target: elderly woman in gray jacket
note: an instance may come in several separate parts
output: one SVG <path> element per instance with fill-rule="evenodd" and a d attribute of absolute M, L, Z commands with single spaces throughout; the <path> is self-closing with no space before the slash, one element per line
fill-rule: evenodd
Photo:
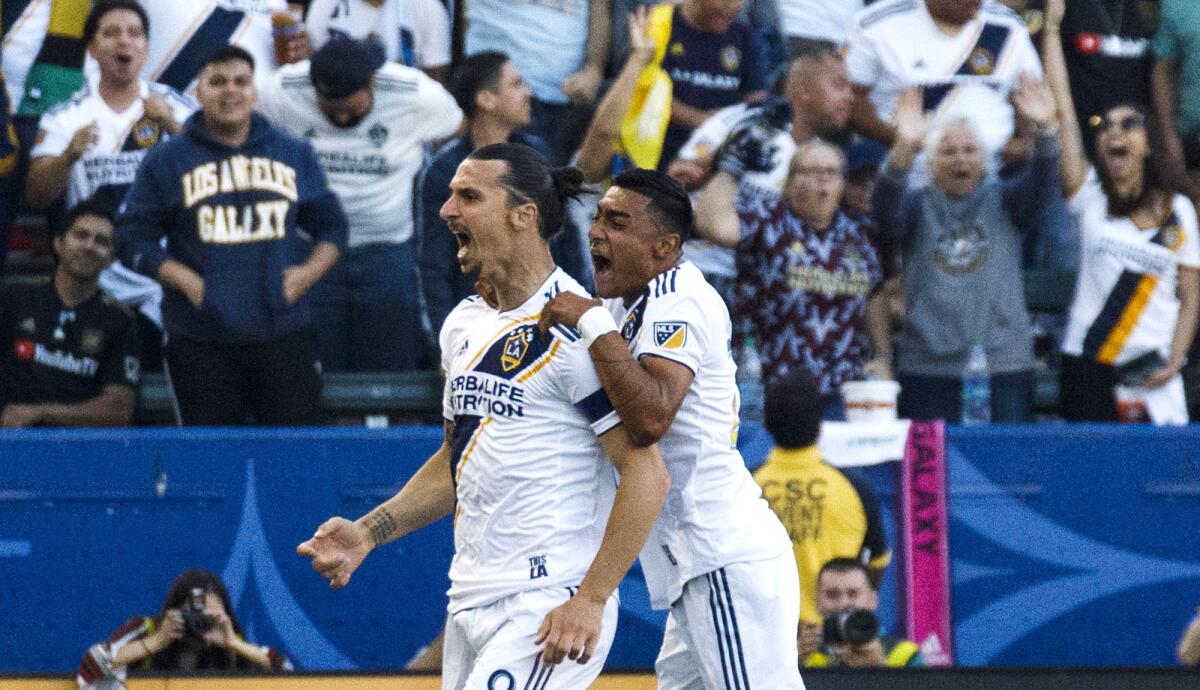
<path fill-rule="evenodd" d="M 1033 385 L 1032 331 L 1022 289 L 1021 250 L 1024 233 L 1035 231 L 1043 209 L 1058 190 L 1057 171 L 1059 152 L 1053 95 L 1040 81 L 1024 77 L 1011 97 L 1021 123 L 1035 132 L 1032 158 L 1003 178 L 989 171 L 977 133 L 968 118 L 948 121 L 931 132 L 917 89 L 903 94 L 893 115 L 897 136 L 874 192 L 873 212 L 882 236 L 900 248 L 904 262 L 903 276 L 906 316 L 898 338 L 897 379 L 901 385 L 899 413 L 907 418 L 961 421 L 963 406 L 963 375 L 970 359 L 985 354 L 991 393 L 991 421 L 1026 422 L 1031 416 Z M 909 170 L 922 148 L 929 164 L 931 181 L 926 187 L 909 184 Z M 875 370 L 882 370 L 892 353 L 878 352 Z"/>

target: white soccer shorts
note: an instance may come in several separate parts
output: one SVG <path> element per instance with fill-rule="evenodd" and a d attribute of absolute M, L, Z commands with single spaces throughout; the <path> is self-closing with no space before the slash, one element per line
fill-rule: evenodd
<path fill-rule="evenodd" d="M 803 690 L 805 686 L 800 676 L 796 643 L 800 607 L 799 576 L 791 549 L 771 560 L 732 564 L 686 582 L 681 596 L 670 608 L 662 649 L 656 663 L 658 690 Z"/>
<path fill-rule="evenodd" d="M 619 604 L 618 596 L 614 592 L 605 605 L 600 638 L 591 659 L 584 665 L 568 659 L 555 666 L 546 666 L 541 661 L 541 648 L 533 643 L 547 613 L 567 601 L 578 588 L 560 588 L 534 590 L 510 596 L 488 605 L 458 612 L 449 616 L 446 625 L 442 675 L 442 690 L 572 690 L 586 688 L 600 675 L 615 635 Z"/>

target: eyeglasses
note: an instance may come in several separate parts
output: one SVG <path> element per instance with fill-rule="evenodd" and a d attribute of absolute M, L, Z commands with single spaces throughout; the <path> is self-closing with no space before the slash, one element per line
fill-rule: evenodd
<path fill-rule="evenodd" d="M 1146 121 L 1144 116 L 1139 113 L 1135 113 L 1116 120 L 1111 120 L 1105 116 L 1093 115 L 1089 120 L 1089 125 L 1094 129 L 1100 132 L 1107 131 L 1116 125 L 1123 131 L 1127 132 L 1145 127 Z"/>
<path fill-rule="evenodd" d="M 796 168 L 794 172 L 799 175 L 807 177 L 839 178 L 843 176 L 843 170 L 838 167 L 807 167 L 803 166 Z"/>

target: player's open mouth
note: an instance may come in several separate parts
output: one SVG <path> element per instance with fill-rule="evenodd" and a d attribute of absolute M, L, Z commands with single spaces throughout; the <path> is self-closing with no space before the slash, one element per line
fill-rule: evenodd
<path fill-rule="evenodd" d="M 451 230 L 458 246 L 458 250 L 456 256 L 459 261 L 463 260 L 468 252 L 471 241 L 470 235 L 463 231 L 459 230 Z"/>
<path fill-rule="evenodd" d="M 593 263 L 594 272 L 597 277 L 608 274 L 612 267 L 612 262 L 609 258 L 593 253 L 591 258 Z"/>
<path fill-rule="evenodd" d="M 123 66 L 131 63 L 133 59 L 131 55 L 125 54 L 117 54 L 115 57 L 116 61 Z"/>

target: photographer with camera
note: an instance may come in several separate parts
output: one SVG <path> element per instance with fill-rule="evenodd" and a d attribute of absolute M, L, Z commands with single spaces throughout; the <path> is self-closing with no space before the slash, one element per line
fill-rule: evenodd
<path fill-rule="evenodd" d="M 918 648 L 913 642 L 898 636 L 881 633 L 877 616 L 877 593 L 870 581 L 866 567 L 855 558 L 834 558 L 827 562 L 818 573 L 816 603 L 823 619 L 817 635 L 803 623 L 800 638 L 800 654 L 805 667 L 919 667 L 924 665 Z"/>
<path fill-rule="evenodd" d="M 127 670 L 131 667 L 148 671 L 293 671 L 292 662 L 275 650 L 246 641 L 232 609 L 232 604 L 225 586 L 217 575 L 206 570 L 192 569 L 183 572 L 173 582 L 159 616 L 131 618 L 106 640 L 90 647 L 84 655 L 77 673 L 78 687 L 82 690 L 124 690 Z"/>

